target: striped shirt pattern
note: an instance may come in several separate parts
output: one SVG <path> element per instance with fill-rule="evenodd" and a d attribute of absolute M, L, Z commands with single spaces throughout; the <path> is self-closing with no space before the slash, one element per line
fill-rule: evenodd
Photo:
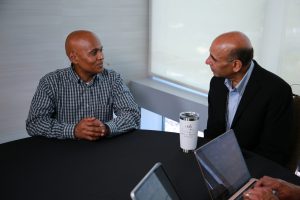
<path fill-rule="evenodd" d="M 76 124 L 82 119 L 88 117 L 94 117 L 105 123 L 109 128 L 112 136 L 118 134 L 139 128 L 140 124 L 140 111 L 138 106 L 135 102 L 128 88 L 124 83 L 120 75 L 112 70 L 105 69 L 102 73 L 95 75 L 91 82 L 87 83 L 83 82 L 71 67 L 63 69 L 57 70 L 46 75 L 40 80 L 37 90 L 32 100 L 28 117 L 26 121 L 26 128 L 29 135 L 40 135 L 52 138 L 66 139 L 67 138 L 74 138 L 74 129 Z"/>

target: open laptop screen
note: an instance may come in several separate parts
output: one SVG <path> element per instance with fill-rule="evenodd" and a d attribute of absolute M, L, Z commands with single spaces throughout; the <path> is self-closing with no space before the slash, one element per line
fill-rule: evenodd
<path fill-rule="evenodd" d="M 178 200 L 180 199 L 178 195 L 170 181 L 164 169 L 163 168 L 161 163 L 156 163 L 151 169 L 145 176 L 132 191 L 130 195 L 133 200 L 155 200 L 159 199 L 172 200 Z"/>
<path fill-rule="evenodd" d="M 221 135 L 204 145 L 199 148 L 194 152 L 201 169 L 204 179 L 208 188 L 213 199 L 227 199 L 238 190 L 247 182 L 251 179 L 250 174 L 246 165 L 244 159 L 237 141 L 235 136 L 233 130 L 230 130 L 225 133 Z"/>

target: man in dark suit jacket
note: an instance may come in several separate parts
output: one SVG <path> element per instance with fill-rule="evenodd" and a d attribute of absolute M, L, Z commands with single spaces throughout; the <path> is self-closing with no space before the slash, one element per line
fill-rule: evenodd
<path fill-rule="evenodd" d="M 213 42 L 210 48 L 210 55 L 205 62 L 210 66 L 214 76 L 211 80 L 208 98 L 209 103 L 207 128 L 204 132 L 206 137 L 213 138 L 223 133 L 229 129 L 233 129 L 239 143 L 242 148 L 252 151 L 277 162 L 281 164 L 285 164 L 291 153 L 292 139 L 291 131 L 292 111 L 292 92 L 290 86 L 282 79 L 276 75 L 262 68 L 253 58 L 253 49 L 250 41 L 247 36 L 240 32 L 228 32 L 217 37 Z"/>

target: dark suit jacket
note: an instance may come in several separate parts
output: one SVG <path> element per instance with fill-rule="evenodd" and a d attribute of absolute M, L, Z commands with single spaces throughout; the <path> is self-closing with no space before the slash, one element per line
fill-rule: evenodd
<path fill-rule="evenodd" d="M 231 127 L 234 131 L 241 147 L 264 156 L 281 164 L 285 164 L 291 153 L 292 139 L 291 131 L 292 113 L 292 93 L 291 88 L 286 82 L 276 75 L 262 68 L 254 60 L 254 68 L 234 117 Z M 204 132 L 206 137 L 213 138 L 225 132 L 226 130 L 226 124 L 225 119 L 228 89 L 224 84 L 224 78 L 213 77 L 211 80 L 208 98 L 208 104 L 209 102 L 207 128 Z"/>

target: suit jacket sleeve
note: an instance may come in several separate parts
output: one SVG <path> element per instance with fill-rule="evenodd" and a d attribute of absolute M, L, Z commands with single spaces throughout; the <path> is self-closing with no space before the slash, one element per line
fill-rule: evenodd
<path fill-rule="evenodd" d="M 225 119 L 226 109 L 226 103 L 228 90 L 224 84 L 224 78 L 220 78 L 214 77 L 211 80 L 210 84 L 210 88 L 208 96 L 208 117 L 207 126 L 206 130 L 204 130 L 205 137 L 212 139 L 213 138 L 225 132 L 226 130 L 226 123 Z"/>

